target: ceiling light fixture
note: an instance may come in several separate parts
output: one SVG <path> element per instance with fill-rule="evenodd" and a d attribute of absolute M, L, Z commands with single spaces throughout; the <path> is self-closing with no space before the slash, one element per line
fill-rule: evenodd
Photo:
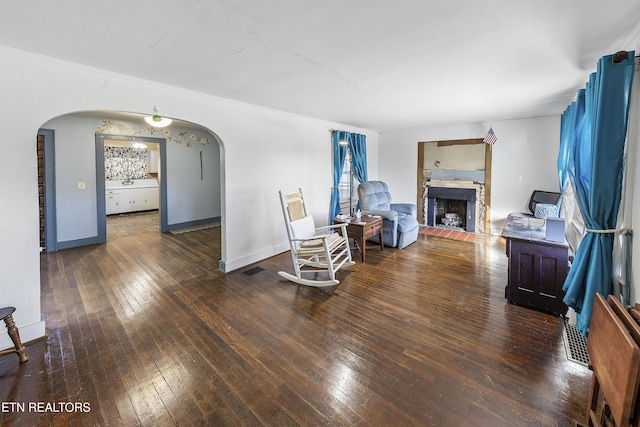
<path fill-rule="evenodd" d="M 157 108 L 158 107 L 154 106 L 154 115 L 152 116 L 148 116 L 144 117 L 145 122 L 151 126 L 160 128 L 165 127 L 171 124 L 172 120 L 167 118 L 161 117 L 158 113 Z"/>

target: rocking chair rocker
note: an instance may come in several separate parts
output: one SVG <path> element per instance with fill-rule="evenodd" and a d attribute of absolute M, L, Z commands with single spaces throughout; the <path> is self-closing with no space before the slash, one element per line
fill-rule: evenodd
<path fill-rule="evenodd" d="M 313 217 L 307 213 L 303 193 L 300 188 L 299 191 L 287 194 L 279 193 L 293 261 L 295 275 L 280 270 L 278 274 L 286 279 L 299 284 L 315 287 L 325 287 L 339 284 L 335 274 L 342 266 L 350 266 L 355 264 L 352 260 L 346 229 L 347 224 L 342 224 L 316 228 Z M 315 277 L 322 275 L 326 277 L 327 272 L 330 279 L 302 278 L 303 274 L 311 274 Z M 334 230 L 340 229 L 339 233 Z"/>

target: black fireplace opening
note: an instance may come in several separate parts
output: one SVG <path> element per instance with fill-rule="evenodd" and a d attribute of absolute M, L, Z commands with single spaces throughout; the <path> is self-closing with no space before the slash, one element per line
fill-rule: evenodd
<path fill-rule="evenodd" d="M 475 232 L 475 218 L 476 190 L 468 188 L 434 187 L 428 187 L 427 212 L 427 225 L 444 227 L 464 230 L 468 232 Z"/>
<path fill-rule="evenodd" d="M 434 204 L 435 225 L 449 228 L 466 230 L 467 204 L 465 200 L 458 200 L 437 198 Z"/>

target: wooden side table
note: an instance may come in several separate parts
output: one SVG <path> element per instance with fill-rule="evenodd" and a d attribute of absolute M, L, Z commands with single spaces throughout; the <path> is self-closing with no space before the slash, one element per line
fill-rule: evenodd
<path fill-rule="evenodd" d="M 384 244 L 382 236 L 383 217 L 364 215 L 359 220 L 350 217 L 343 220 L 337 218 L 333 220 L 336 223 L 347 223 L 347 232 L 348 238 L 354 239 L 361 255 L 361 262 L 365 264 L 366 244 L 366 240 L 377 235 L 380 235 L 380 245 L 382 252 L 384 249 Z"/>
<path fill-rule="evenodd" d="M 26 355 L 26 349 L 22 344 L 20 338 L 18 329 L 15 325 L 12 315 L 15 310 L 15 307 L 5 307 L 0 309 L 0 319 L 4 320 L 8 331 L 8 334 L 14 344 L 15 349 L 9 349 L 0 351 L 0 355 L 4 355 L 9 354 L 16 353 L 20 360 L 20 364 L 25 362 L 29 359 Z"/>

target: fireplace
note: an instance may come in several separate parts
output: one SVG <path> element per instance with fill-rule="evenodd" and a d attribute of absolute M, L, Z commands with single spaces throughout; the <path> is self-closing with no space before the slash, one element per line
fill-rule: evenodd
<path fill-rule="evenodd" d="M 427 213 L 427 225 L 434 226 L 438 226 L 464 230 L 470 232 L 476 232 L 476 190 L 472 188 L 434 187 L 428 186 Z"/>

